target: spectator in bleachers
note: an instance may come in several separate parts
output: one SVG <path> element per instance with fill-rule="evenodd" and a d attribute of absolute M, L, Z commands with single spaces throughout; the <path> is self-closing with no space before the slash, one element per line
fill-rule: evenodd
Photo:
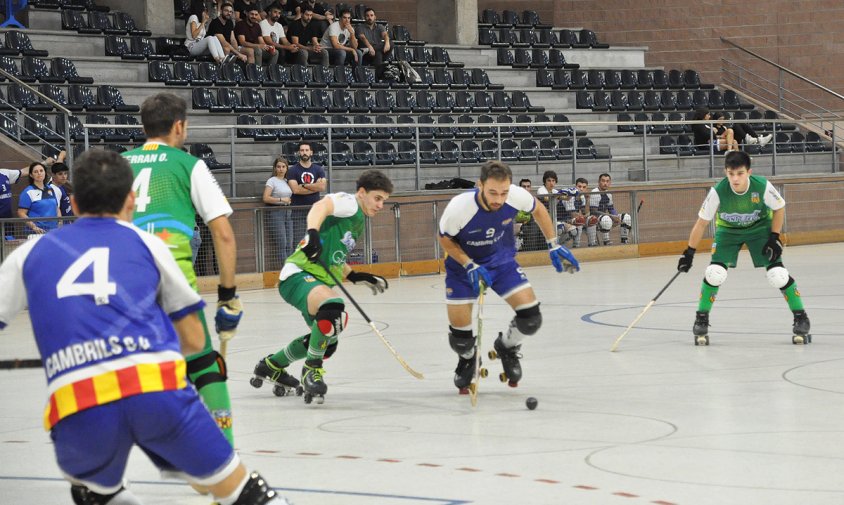
<path fill-rule="evenodd" d="M 192 56 L 196 56 L 206 54 L 210 54 L 217 63 L 222 63 L 226 56 L 220 41 L 214 36 L 207 36 L 207 29 L 210 22 L 210 17 L 204 0 L 192 0 L 191 4 L 190 13 L 185 29 L 186 35 L 185 45 Z"/>
<path fill-rule="evenodd" d="M 234 13 L 233 5 L 229 2 L 223 2 L 220 7 L 219 16 L 210 22 L 207 32 L 207 36 L 214 36 L 219 40 L 224 51 L 227 56 L 231 55 L 243 62 L 254 63 L 254 51 L 250 48 L 246 48 L 240 47 L 234 34 L 235 24 L 233 19 Z"/>
<path fill-rule="evenodd" d="M 61 159 L 51 165 L 52 178 L 50 185 L 54 192 L 55 197 L 59 206 L 59 212 L 61 216 L 73 216 L 73 213 L 70 202 L 70 196 L 72 189 L 68 182 L 69 172 L 69 167 L 63 162 L 64 158 L 62 155 Z"/>
<path fill-rule="evenodd" d="M 619 213 L 614 206 L 613 196 L 609 191 L 612 180 L 608 173 L 604 173 L 599 176 L 598 187 L 594 188 L 589 198 L 589 210 L 591 217 L 587 227 L 588 243 L 590 247 L 598 245 L 597 233 L 600 229 L 603 245 L 612 245 L 609 233 L 613 226 L 620 226 L 621 244 L 627 244 L 629 240 L 629 234 L 632 227 L 632 217 L 626 213 Z"/>
<path fill-rule="evenodd" d="M 234 8 L 235 20 L 238 22 L 245 20 L 249 18 L 249 12 L 253 9 L 258 10 L 259 20 L 266 16 L 259 4 L 259 0 L 234 0 Z"/>
<path fill-rule="evenodd" d="M 45 164 L 40 162 L 34 162 L 29 165 L 29 175 L 30 185 L 23 190 L 19 197 L 17 214 L 19 218 L 26 218 L 57 217 L 59 213 L 59 208 L 54 192 L 49 183 Z M 27 234 L 43 234 L 57 227 L 57 221 L 36 221 L 32 220 L 25 223 Z"/>
<path fill-rule="evenodd" d="M 530 192 L 532 192 L 532 184 L 531 180 L 527 178 L 524 178 L 519 181 L 519 186 L 526 190 Z"/>
<path fill-rule="evenodd" d="M 712 126 L 708 124 L 696 124 L 692 125 L 692 129 L 694 137 L 694 142 L 696 146 L 707 146 L 712 145 L 712 148 L 718 151 L 735 151 L 739 150 L 738 144 L 735 139 L 734 130 L 726 127 L 722 119 L 714 125 L 714 131 Z M 700 108 L 695 111 L 694 119 L 699 121 L 714 120 L 708 108 Z"/>
<path fill-rule="evenodd" d="M 316 2 L 316 0 L 299 0 L 298 4 L 295 8 L 295 18 L 300 18 L 306 8 L 310 8 L 313 13 L 313 19 L 320 21 L 326 20 L 326 8 L 320 3 Z"/>
<path fill-rule="evenodd" d="M 384 25 L 376 23 L 376 15 L 374 10 L 368 7 L 365 11 L 365 23 L 358 26 L 358 37 L 361 43 L 367 51 L 363 57 L 363 64 L 368 65 L 380 66 L 389 56 L 391 51 L 391 45 L 389 35 Z"/>
<path fill-rule="evenodd" d="M 261 18 L 257 7 L 250 7 L 247 18 L 240 21 L 235 25 L 235 33 L 239 45 L 245 48 L 251 48 L 254 52 L 254 60 L 257 65 L 272 65 L 278 62 L 279 54 L 273 46 L 266 44 L 262 35 L 261 22 Z"/>
<path fill-rule="evenodd" d="M 351 23 L 351 11 L 343 9 L 340 13 L 339 20 L 331 23 L 323 34 L 321 44 L 328 48 L 330 65 L 344 65 L 347 60 L 354 66 L 360 65 L 362 61 L 363 53 L 359 46 L 355 31 Z"/>
<path fill-rule="evenodd" d="M 272 4 L 267 9 L 267 18 L 261 21 L 260 25 L 264 42 L 275 50 L 279 55 L 278 59 L 283 63 L 288 60 L 288 51 L 292 57 L 300 50 L 297 45 L 291 44 L 285 35 L 285 31 L 280 22 L 281 14 L 281 9 L 278 5 Z"/>
<path fill-rule="evenodd" d="M 289 210 L 272 210 L 266 212 L 268 226 L 267 231 L 273 239 L 280 260 L 279 265 L 283 264 L 284 260 L 293 253 L 295 240 L 292 217 Z M 266 183 L 262 198 L 264 203 L 271 206 L 291 206 L 292 191 L 286 177 L 288 170 L 288 162 L 283 158 L 277 158 L 274 162 L 273 175 Z"/>
<path fill-rule="evenodd" d="M 728 126 L 733 129 L 735 138 L 737 141 L 741 141 L 745 144 L 749 145 L 753 145 L 757 144 L 761 146 L 767 145 L 773 138 L 773 134 L 763 135 L 758 134 L 753 128 L 752 124 L 748 123 L 734 123 Z M 715 119 L 729 121 L 730 119 L 728 114 L 724 112 L 717 112 L 712 114 Z"/>
<path fill-rule="evenodd" d="M 327 51 L 320 43 L 320 39 L 322 32 L 319 22 L 312 19 L 313 11 L 309 8 L 305 6 L 301 18 L 291 23 L 288 28 L 288 34 L 292 43 L 296 45 L 299 49 L 297 53 L 297 63 L 306 64 L 310 61 L 319 63 L 323 66 L 328 66 L 329 62 L 329 56 Z"/>

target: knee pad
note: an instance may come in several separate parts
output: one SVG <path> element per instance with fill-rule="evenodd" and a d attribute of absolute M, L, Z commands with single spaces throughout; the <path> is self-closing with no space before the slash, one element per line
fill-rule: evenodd
<path fill-rule="evenodd" d="M 216 351 L 213 350 L 209 353 L 198 357 L 187 362 L 187 370 L 188 376 L 198 391 L 207 385 L 219 382 L 225 382 L 227 379 L 227 367 L 224 358 Z"/>
<path fill-rule="evenodd" d="M 467 330 L 457 329 L 450 326 L 449 329 L 449 343 L 452 350 L 462 357 L 469 359 L 474 353 L 475 338 L 471 330 Z"/>
<path fill-rule="evenodd" d="M 539 304 L 532 307 L 521 309 L 516 311 L 516 315 L 513 320 L 514 323 L 519 332 L 527 336 L 535 334 L 540 329 L 542 322 L 542 316 L 540 311 Z"/>
<path fill-rule="evenodd" d="M 769 267 L 766 274 L 769 284 L 773 287 L 779 289 L 785 288 L 791 280 L 789 273 L 781 264 L 776 264 L 776 265 Z"/>
<path fill-rule="evenodd" d="M 622 213 L 620 216 L 620 225 L 625 228 L 630 229 L 632 228 L 632 217 L 630 214 L 626 213 Z"/>
<path fill-rule="evenodd" d="M 584 216 L 580 215 L 579 216 L 575 216 L 572 220 L 572 224 L 576 226 L 584 226 L 586 223 L 586 219 Z"/>
<path fill-rule="evenodd" d="M 587 219 L 587 226 L 593 227 L 597 225 L 598 223 L 598 217 L 593 215 L 590 215 Z"/>
<path fill-rule="evenodd" d="M 706 267 L 704 279 L 710 285 L 714 287 L 720 286 L 727 279 L 727 270 L 724 265 L 717 263 L 713 263 Z"/>
<path fill-rule="evenodd" d="M 256 472 L 252 472 L 246 479 L 246 482 L 239 496 L 233 505 L 263 505 L 277 502 L 276 498 L 277 494 L 268 483 L 264 480 L 262 476 Z"/>
<path fill-rule="evenodd" d="M 604 232 L 609 232 L 612 228 L 613 223 L 612 218 L 608 215 L 602 215 L 599 220 L 599 228 Z"/>
<path fill-rule="evenodd" d="M 344 311 L 345 305 L 341 302 L 329 301 L 322 304 L 318 310 L 315 318 L 320 332 L 324 335 L 328 337 L 336 336 L 340 334 L 348 323 L 348 314 Z"/>
<path fill-rule="evenodd" d="M 138 498 L 129 491 L 122 487 L 115 493 L 107 495 L 100 494 L 93 491 L 84 486 L 78 485 L 71 485 L 71 492 L 72 498 L 75 505 L 142 505 Z"/>

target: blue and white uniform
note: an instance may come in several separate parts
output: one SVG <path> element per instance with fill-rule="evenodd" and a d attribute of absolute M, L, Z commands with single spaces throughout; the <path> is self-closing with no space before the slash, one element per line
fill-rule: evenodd
<path fill-rule="evenodd" d="M 598 215 L 605 214 L 609 214 L 614 216 L 618 214 L 614 206 L 612 194 L 607 192 L 603 193 L 600 192 L 599 188 L 594 188 L 589 198 L 590 213 Z"/>
<path fill-rule="evenodd" d="M 13 217 L 12 212 L 12 185 L 16 183 L 20 177 L 21 173 L 21 170 L 0 169 L 0 219 Z"/>
<path fill-rule="evenodd" d="M 17 312 L 29 306 L 32 325 L 48 383 L 49 398 L 44 415 L 44 427 L 51 431 L 59 466 L 68 479 L 103 495 L 119 491 L 130 449 L 137 443 L 161 469 L 178 473 L 195 482 L 209 484 L 218 482 L 235 468 L 239 460 L 186 378 L 186 364 L 172 322 L 200 310 L 205 304 L 188 284 L 163 241 L 115 218 L 83 217 L 73 224 L 28 241 L 15 250 L 0 267 L 0 329 L 6 326 Z"/>
<path fill-rule="evenodd" d="M 24 209 L 28 210 L 28 217 L 32 219 L 42 217 L 57 217 L 59 213 L 58 203 L 55 197 L 52 187 L 48 184 L 43 190 L 33 185 L 29 185 L 21 192 L 18 205 L 19 209 Z M 52 230 L 58 227 L 58 221 L 35 221 L 35 225 L 46 231 Z M 28 233 L 33 233 L 30 229 Z"/>
<path fill-rule="evenodd" d="M 478 193 L 477 189 L 459 195 L 453 198 L 446 207 L 440 220 L 439 233 L 455 241 L 474 263 L 484 266 L 488 271 L 492 279 L 491 288 L 503 298 L 531 286 L 515 259 L 516 247 L 514 232 L 514 218 L 519 211 L 533 212 L 536 200 L 532 194 L 519 186 L 511 185 L 506 202 L 499 210 L 490 212 L 481 208 L 477 201 Z M 459 304 L 474 302 L 473 288 L 463 266 L 450 257 L 445 259 L 446 275 L 446 296 L 448 303 Z"/>
<path fill-rule="evenodd" d="M 53 190 L 59 209 L 59 216 L 73 216 L 69 195 L 65 187 L 59 186 L 51 183 L 50 186 Z"/>

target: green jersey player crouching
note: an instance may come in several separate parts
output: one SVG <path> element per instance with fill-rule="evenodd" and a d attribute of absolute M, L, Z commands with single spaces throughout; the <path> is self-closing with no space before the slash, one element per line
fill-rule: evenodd
<path fill-rule="evenodd" d="M 324 379 L 323 361 L 336 351 L 339 335 L 346 325 L 348 318 L 343 300 L 333 288 L 335 282 L 324 267 L 328 266 L 335 279 L 345 278 L 354 283 L 365 283 L 375 294 L 382 293 L 389 285 L 383 277 L 367 273 L 352 271 L 345 261 L 364 232 L 365 218 L 375 216 L 383 207 L 393 190 L 393 185 L 389 178 L 378 170 L 366 170 L 357 180 L 355 194 L 335 193 L 326 195 L 311 208 L 307 216 L 307 233 L 292 255 L 287 258 L 280 274 L 279 293 L 285 301 L 300 311 L 309 329 L 308 333 L 295 339 L 284 348 L 258 362 L 250 384 L 259 388 L 264 380 L 274 383 L 274 393 L 278 396 L 291 393 L 295 388 L 300 395 L 304 391 L 306 403 L 315 397 L 322 404 L 327 388 Z M 300 382 L 285 371 L 292 362 L 305 358 Z"/>
<path fill-rule="evenodd" d="M 795 281 L 783 265 L 782 258 L 783 247 L 780 236 L 785 217 L 785 201 L 771 183 L 764 178 L 751 174 L 751 159 L 745 152 L 735 151 L 727 154 L 725 158 L 725 178 L 711 188 L 698 214 L 698 219 L 690 234 L 688 246 L 678 262 L 678 271 L 689 272 L 696 249 L 712 219 L 717 220 L 710 265 L 706 268 L 693 330 L 696 345 L 708 345 L 709 314 L 720 286 L 726 280 L 728 268 L 736 266 L 738 254 L 743 244 L 747 245 L 754 267 L 765 267 L 769 284 L 781 291 L 794 315 L 792 341 L 796 344 L 811 343 L 810 323 Z"/>

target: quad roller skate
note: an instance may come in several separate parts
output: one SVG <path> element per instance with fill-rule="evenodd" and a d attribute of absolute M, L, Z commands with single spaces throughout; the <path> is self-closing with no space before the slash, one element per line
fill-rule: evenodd
<path fill-rule="evenodd" d="M 322 368 L 323 360 L 306 360 L 302 372 L 301 389 L 304 395 L 304 402 L 309 405 L 315 400 L 317 404 L 324 404 L 324 395 L 327 393 L 327 386 L 323 380 L 323 376 L 326 371 Z"/>
<path fill-rule="evenodd" d="M 260 388 L 265 380 L 273 385 L 273 395 L 280 397 L 296 394 L 301 395 L 300 383 L 297 379 L 286 372 L 285 368 L 281 367 L 274 363 L 269 355 L 256 364 L 253 377 L 249 381 L 254 388 Z"/>
<path fill-rule="evenodd" d="M 510 387 L 517 387 L 522 375 L 522 371 L 519 360 L 522 356 L 519 352 L 522 345 L 518 345 L 510 348 L 505 347 L 503 343 L 503 333 L 499 332 L 498 336 L 494 342 L 494 350 L 489 351 L 488 355 L 491 360 L 500 359 L 504 370 L 499 376 L 500 382 L 507 382 Z"/>
<path fill-rule="evenodd" d="M 709 346 L 709 341 L 708 329 L 709 325 L 709 312 L 696 311 L 696 318 L 693 327 L 694 341 L 696 346 Z"/>
<path fill-rule="evenodd" d="M 459 390 L 459 394 L 469 394 L 471 385 L 475 379 L 476 354 L 473 354 L 473 357 L 467 358 L 459 357 L 458 365 L 455 370 L 454 380 L 454 384 Z M 481 367 L 478 374 L 478 378 L 484 378 L 488 376 L 488 372 L 486 368 Z"/>
<path fill-rule="evenodd" d="M 810 322 L 806 313 L 804 310 L 798 310 L 793 312 L 794 316 L 793 327 L 793 333 L 792 342 L 796 345 L 802 345 L 812 343 L 812 338 L 810 332 Z"/>

